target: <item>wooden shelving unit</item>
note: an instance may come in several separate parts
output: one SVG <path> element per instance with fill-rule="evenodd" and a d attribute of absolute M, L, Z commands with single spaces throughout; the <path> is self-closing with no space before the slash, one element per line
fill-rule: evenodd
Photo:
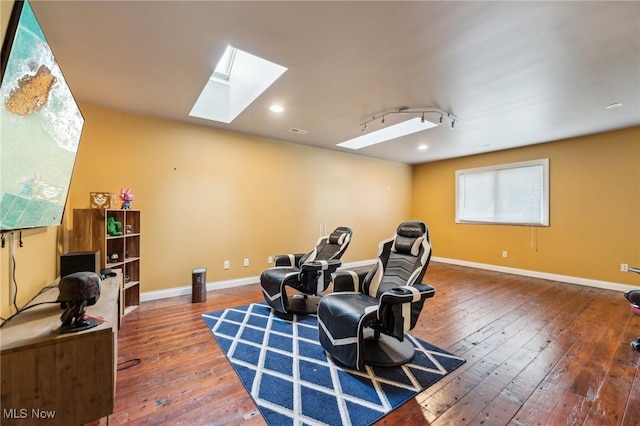
<path fill-rule="evenodd" d="M 118 209 L 74 209 L 72 250 L 77 251 L 100 251 L 101 268 L 122 269 L 124 275 L 120 298 L 120 315 L 123 316 L 139 307 L 140 301 L 140 249 L 141 227 L 141 214 L 140 210 Z M 109 232 L 108 225 L 110 216 L 121 226 L 115 228 L 121 235 Z"/>

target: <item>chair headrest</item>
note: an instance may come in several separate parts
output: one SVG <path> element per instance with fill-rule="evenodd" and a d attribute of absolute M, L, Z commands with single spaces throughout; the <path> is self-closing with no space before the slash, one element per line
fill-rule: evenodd
<path fill-rule="evenodd" d="M 426 231 L 426 225 L 422 222 L 413 221 L 409 222 L 404 222 L 399 225 L 396 232 L 397 235 L 405 237 L 410 237 L 415 238 L 424 235 Z"/>
<path fill-rule="evenodd" d="M 328 241 L 331 244 L 335 244 L 342 245 L 350 232 L 350 230 L 346 228 L 342 227 L 340 227 L 333 231 L 330 235 Z"/>
<path fill-rule="evenodd" d="M 405 222 L 400 224 L 396 232 L 396 236 L 391 250 L 398 253 L 407 254 L 414 256 L 418 256 L 423 239 L 426 232 L 426 225 L 421 222 Z"/>

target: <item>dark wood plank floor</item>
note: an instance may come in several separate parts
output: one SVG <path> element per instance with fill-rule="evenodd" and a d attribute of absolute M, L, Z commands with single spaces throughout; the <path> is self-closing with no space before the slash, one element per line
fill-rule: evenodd
<path fill-rule="evenodd" d="M 435 297 L 427 301 L 414 335 L 467 359 L 464 365 L 381 420 L 378 424 L 485 425 L 640 425 L 640 355 L 628 343 L 640 335 L 640 317 L 631 314 L 628 304 L 620 292 L 442 264 L 432 262 L 424 280 L 437 288 Z M 209 292 L 207 302 L 192 305 L 190 295 L 144 303 L 139 310 L 126 317 L 119 335 L 119 360 L 123 369 L 118 372 L 115 411 L 109 418 L 101 420 L 94 425 L 146 424 L 153 425 L 264 425 L 264 420 L 200 317 L 202 313 L 264 300 L 258 284 Z M 137 358 L 140 364 L 124 368 Z"/>

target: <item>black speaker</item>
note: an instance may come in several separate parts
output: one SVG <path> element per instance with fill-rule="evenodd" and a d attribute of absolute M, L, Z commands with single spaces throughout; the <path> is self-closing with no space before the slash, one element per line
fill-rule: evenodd
<path fill-rule="evenodd" d="M 86 271 L 93 272 L 100 275 L 100 251 L 94 252 L 77 252 L 67 253 L 60 256 L 60 278 L 73 273 Z"/>

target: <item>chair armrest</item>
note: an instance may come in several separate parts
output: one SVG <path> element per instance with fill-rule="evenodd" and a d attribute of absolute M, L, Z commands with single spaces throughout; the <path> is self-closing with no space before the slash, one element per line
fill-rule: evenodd
<path fill-rule="evenodd" d="M 432 297 L 435 293 L 435 288 L 429 285 L 421 284 L 416 284 L 412 286 L 402 286 L 391 289 L 385 292 L 380 296 L 378 308 L 378 319 L 381 324 L 381 330 L 385 333 L 390 335 L 402 341 L 405 333 L 414 328 L 426 299 Z"/>
<path fill-rule="evenodd" d="M 435 288 L 429 285 L 423 284 L 416 284 L 411 286 L 401 286 L 393 288 L 385 292 L 381 295 L 379 305 L 386 304 L 399 304 L 415 302 L 429 298 L 434 296 L 435 292 Z"/>
<path fill-rule="evenodd" d="M 306 262 L 300 266 L 301 272 L 321 271 L 322 270 L 329 271 L 327 272 L 331 273 L 335 272 L 338 267 L 343 263 L 337 259 L 333 259 L 326 261 L 316 261 Z"/>
<path fill-rule="evenodd" d="M 362 292 L 362 284 L 370 269 L 361 269 L 355 270 L 340 270 L 335 272 L 333 290 L 335 292 Z"/>
<path fill-rule="evenodd" d="M 301 265 L 298 280 L 300 286 L 298 289 L 306 293 L 313 294 L 318 294 L 325 290 L 331 282 L 332 275 L 341 264 L 341 261 L 337 259 L 333 259 L 328 261 L 317 261 L 307 262 Z"/>
<path fill-rule="evenodd" d="M 274 259 L 275 261 L 275 266 L 280 266 L 297 267 L 301 258 L 306 254 L 302 253 L 295 253 L 293 254 L 286 254 L 276 255 Z"/>

